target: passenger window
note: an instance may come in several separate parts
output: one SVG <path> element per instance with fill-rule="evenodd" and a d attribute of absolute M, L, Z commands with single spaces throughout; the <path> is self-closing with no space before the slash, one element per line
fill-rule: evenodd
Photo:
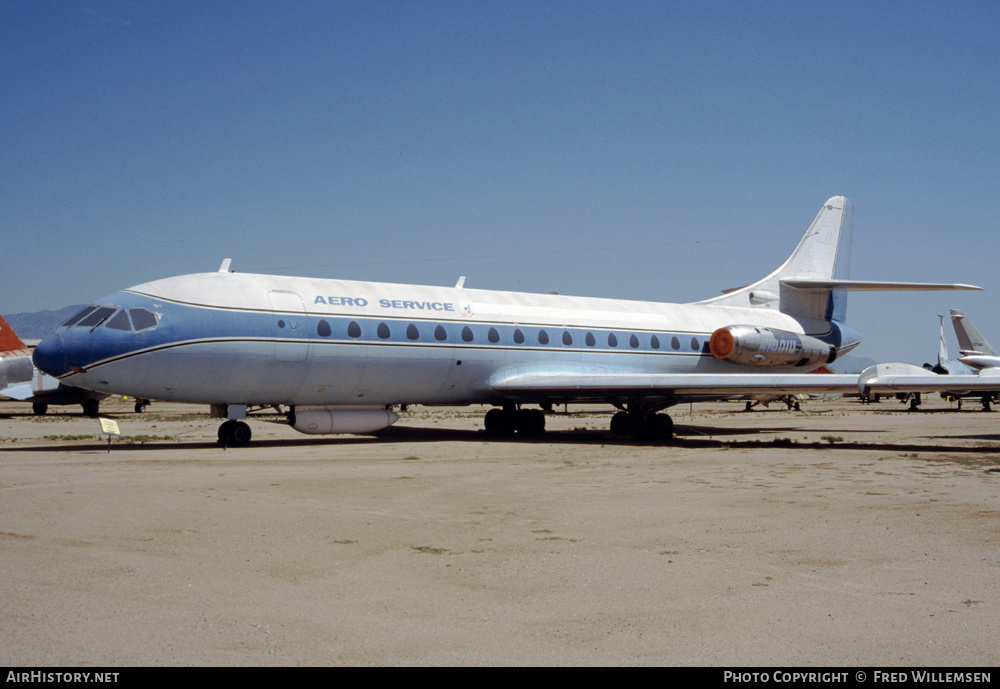
<path fill-rule="evenodd" d="M 348 335 L 353 338 L 359 338 L 361 335 L 361 328 L 357 322 L 351 321 L 348 327 Z"/>
<path fill-rule="evenodd" d="M 538 339 L 539 344 L 544 345 L 549 344 L 549 337 L 546 331 L 540 329 Z"/>
<path fill-rule="evenodd" d="M 388 339 L 390 336 L 390 330 L 388 326 L 383 322 L 379 324 L 377 330 L 377 334 L 379 338 L 384 339 Z"/>
<path fill-rule="evenodd" d="M 570 347 L 573 343 L 573 339 L 571 333 L 567 330 L 563 331 L 562 340 L 563 344 Z"/>
<path fill-rule="evenodd" d="M 679 340 L 675 335 L 671 340 L 671 346 L 674 350 L 678 350 L 680 348 L 680 344 Z"/>
<path fill-rule="evenodd" d="M 617 347 L 618 343 L 617 338 L 613 333 L 609 333 L 608 338 L 608 345 L 611 347 Z"/>
<path fill-rule="evenodd" d="M 131 327 L 127 312 L 124 309 L 115 314 L 107 323 L 105 327 L 117 330 L 126 331 L 131 331 Z"/>
<path fill-rule="evenodd" d="M 329 337 L 332 332 L 331 328 L 329 324 L 326 320 L 320 320 L 317 327 L 317 334 L 322 337 Z"/>
<path fill-rule="evenodd" d="M 495 343 L 499 342 L 500 338 L 498 331 L 494 328 L 492 326 L 488 332 L 488 339 L 491 343 Z"/>
<path fill-rule="evenodd" d="M 660 342 L 657 336 L 653 335 L 651 339 L 651 345 L 653 349 L 657 349 L 657 351 L 660 347 Z"/>
<path fill-rule="evenodd" d="M 434 333 L 435 339 L 439 341 L 443 341 L 447 339 L 447 333 L 442 325 L 438 325 L 435 329 Z"/>
<path fill-rule="evenodd" d="M 409 324 L 406 331 L 407 338 L 411 340 L 415 340 L 419 339 L 419 332 L 417 327 L 413 324 Z"/>
<path fill-rule="evenodd" d="M 632 334 L 630 338 L 630 346 L 633 348 L 638 348 L 639 346 L 639 340 L 637 336 L 638 335 Z"/>
<path fill-rule="evenodd" d="M 596 342 L 594 335 L 590 332 L 588 332 L 585 337 L 585 341 L 588 346 L 595 346 Z"/>
<path fill-rule="evenodd" d="M 516 328 L 513 334 L 513 339 L 516 344 L 523 344 L 525 341 L 525 337 L 523 333 L 520 328 Z"/>
<path fill-rule="evenodd" d="M 472 330 L 467 326 L 465 326 L 462 331 L 462 340 L 466 342 L 471 342 L 475 339 Z"/>
<path fill-rule="evenodd" d="M 146 329 L 156 326 L 158 322 L 156 314 L 143 308 L 133 308 L 128 310 L 133 326 L 136 331 L 140 331 Z"/>
<path fill-rule="evenodd" d="M 692 337 L 691 342 L 691 348 L 693 351 L 697 351 L 699 347 L 698 341 L 696 337 Z"/>

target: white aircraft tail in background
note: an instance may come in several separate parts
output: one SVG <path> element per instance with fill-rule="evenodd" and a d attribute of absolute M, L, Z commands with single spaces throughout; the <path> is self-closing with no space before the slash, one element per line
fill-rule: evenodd
<path fill-rule="evenodd" d="M 959 361 L 973 368 L 978 369 L 1000 367 L 1000 357 L 988 342 L 972 324 L 962 311 L 952 309 L 950 312 L 955 332 L 959 343 L 961 356 Z"/>

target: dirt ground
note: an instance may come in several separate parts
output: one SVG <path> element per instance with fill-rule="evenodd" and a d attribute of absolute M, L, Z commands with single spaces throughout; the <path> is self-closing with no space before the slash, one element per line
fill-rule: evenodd
<path fill-rule="evenodd" d="M 1000 414 L 935 399 L 914 413 L 893 401 L 868 406 L 846 401 L 809 401 L 799 413 L 776 407 L 745 412 L 741 403 L 705 404 L 671 409 L 680 439 L 671 445 L 613 441 L 606 431 L 611 414 L 579 406 L 550 416 L 543 440 L 489 440 L 482 431 L 482 408 L 412 409 L 382 437 L 309 437 L 267 419 L 251 421 L 256 439 L 248 449 L 224 449 L 215 443 L 218 424 L 201 407 L 158 404 L 138 415 L 127 402 L 106 401 L 102 413 L 118 421 L 123 437 L 109 446 L 97 421 L 59 410 L 34 418 L 25 404 L 0 404 L 0 666 L 428 665 L 995 666 L 1000 662 Z"/>

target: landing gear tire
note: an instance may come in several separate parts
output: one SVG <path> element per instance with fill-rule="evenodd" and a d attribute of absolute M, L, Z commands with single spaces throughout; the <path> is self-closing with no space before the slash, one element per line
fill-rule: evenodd
<path fill-rule="evenodd" d="M 649 413 L 645 415 L 633 412 L 619 411 L 611 419 L 610 431 L 613 436 L 620 439 L 661 440 L 669 440 L 673 438 L 673 422 L 670 416 L 665 414 Z"/>
<path fill-rule="evenodd" d="M 516 415 L 515 424 L 516 430 L 518 434 L 528 436 L 539 436 L 544 434 L 545 430 L 545 417 L 544 412 L 540 409 L 523 409 L 517 411 Z"/>
<path fill-rule="evenodd" d="M 93 399 L 85 399 L 82 403 L 83 414 L 88 417 L 94 418 L 99 415 L 99 400 Z"/>
<path fill-rule="evenodd" d="M 32 410 L 34 415 L 42 416 L 46 414 L 49 406 L 45 403 L 40 402 L 36 402 L 32 404 Z"/>
<path fill-rule="evenodd" d="M 146 401 L 137 401 L 134 406 L 135 413 L 141 413 L 145 412 L 147 405 Z"/>
<path fill-rule="evenodd" d="M 252 431 L 248 424 L 242 421 L 228 420 L 221 425 L 218 431 L 218 443 L 224 447 L 243 447 L 249 445 L 252 435 Z"/>
<path fill-rule="evenodd" d="M 514 414 L 510 410 L 500 409 L 492 409 L 485 415 L 484 422 L 485 430 L 489 435 L 508 436 L 513 435 L 515 431 L 515 423 Z"/>
<path fill-rule="evenodd" d="M 486 432 L 491 435 L 504 436 L 511 436 L 515 434 L 526 436 L 539 436 L 545 433 L 545 415 L 541 409 L 517 409 L 508 407 L 492 409 L 485 415 L 484 424 Z"/>

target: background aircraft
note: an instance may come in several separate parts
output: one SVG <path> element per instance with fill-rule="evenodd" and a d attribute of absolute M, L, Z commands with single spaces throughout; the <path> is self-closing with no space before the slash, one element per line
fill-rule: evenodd
<path fill-rule="evenodd" d="M 963 285 L 855 281 L 848 279 L 853 208 L 844 196 L 828 199 L 784 265 L 759 281 L 699 303 L 673 304 L 480 290 L 231 273 L 226 260 L 219 271 L 157 280 L 104 297 L 70 318 L 40 343 L 33 357 L 38 367 L 70 385 L 144 398 L 209 404 L 224 421 L 218 433 L 221 444 L 243 445 L 251 439 L 245 416 L 251 407 L 289 405 L 288 422 L 302 433 L 357 433 L 382 429 L 398 419 L 393 407 L 410 404 L 495 405 L 485 416 L 489 434 L 539 433 L 544 430 L 544 411 L 522 406 L 577 402 L 610 404 L 619 409 L 610 422 L 616 436 L 672 436 L 672 420 L 659 412 L 675 404 L 764 393 L 841 392 L 856 390 L 857 376 L 798 375 L 826 365 L 858 345 L 861 336 L 846 325 L 846 291 L 855 290 L 979 289 Z"/>
<path fill-rule="evenodd" d="M 1000 365 L 1000 359 L 989 344 L 972 325 L 962 311 L 951 309 L 950 313 L 954 329 L 963 355 L 957 360 L 949 359 L 944 326 L 944 315 L 940 316 L 940 337 L 938 361 L 934 367 L 925 364 L 925 368 L 942 375 L 974 375 L 978 370 Z M 974 398 L 980 401 L 984 410 L 989 411 L 998 394 L 997 390 L 966 392 L 940 392 L 941 396 L 955 399 L 960 410 L 963 398 Z M 920 393 L 911 393 L 911 409 L 920 404 Z"/>

